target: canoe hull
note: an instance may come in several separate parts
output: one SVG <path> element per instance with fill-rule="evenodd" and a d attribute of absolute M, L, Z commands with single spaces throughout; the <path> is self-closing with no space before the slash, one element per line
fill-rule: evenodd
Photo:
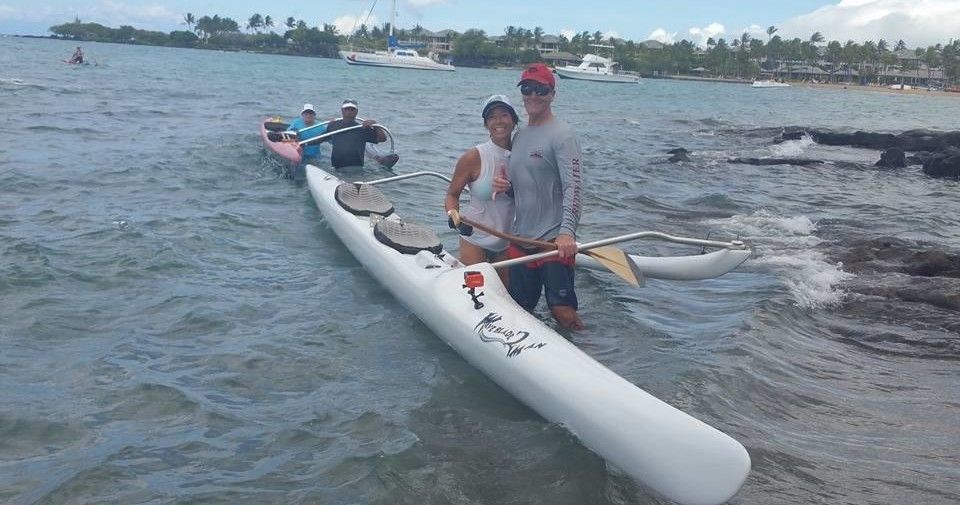
<path fill-rule="evenodd" d="M 750 458 L 742 445 L 732 438 L 656 398 L 607 369 L 535 317 L 515 304 L 488 262 L 466 268 L 448 253 L 433 254 L 423 250 L 415 255 L 402 254 L 375 240 L 369 219 L 351 215 L 336 203 L 333 196 L 340 179 L 309 164 L 306 169 L 309 189 L 326 222 L 360 263 L 421 321 L 476 368 L 549 421 L 560 424 L 577 436 L 587 447 L 655 491 L 678 503 L 690 505 L 716 505 L 724 502 L 737 492 L 750 470 Z M 485 279 L 479 308 L 463 286 L 465 270 L 480 272 Z"/>
<path fill-rule="evenodd" d="M 287 142 L 276 142 L 269 139 L 268 136 L 269 131 L 266 127 L 266 123 L 270 122 L 272 118 L 264 118 L 260 123 L 260 134 L 264 147 L 268 150 L 281 158 L 292 167 L 298 166 L 301 161 L 301 155 L 297 148 L 298 143 L 289 141 Z"/>

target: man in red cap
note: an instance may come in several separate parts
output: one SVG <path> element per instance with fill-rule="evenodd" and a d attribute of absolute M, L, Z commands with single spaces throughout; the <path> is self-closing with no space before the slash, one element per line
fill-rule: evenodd
<path fill-rule="evenodd" d="M 562 327 L 578 330 L 584 327 L 577 313 L 578 304 L 574 288 L 574 259 L 577 253 L 576 232 L 581 212 L 581 148 L 573 129 L 553 114 L 551 106 L 556 94 L 554 74 L 544 64 L 534 63 L 524 70 L 518 83 L 528 117 L 528 124 L 520 128 L 515 136 L 506 177 L 495 177 L 494 190 L 512 192 L 516 215 L 513 227 L 514 234 L 528 238 L 555 242 L 559 252 L 558 257 L 510 267 L 508 289 L 516 302 L 532 312 L 543 293 L 554 317 Z M 512 245 L 508 250 L 508 257 L 519 257 L 535 252 Z"/>

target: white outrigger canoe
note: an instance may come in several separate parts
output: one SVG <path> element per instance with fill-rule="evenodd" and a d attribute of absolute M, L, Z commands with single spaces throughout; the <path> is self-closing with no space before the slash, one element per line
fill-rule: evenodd
<path fill-rule="evenodd" d="M 348 183 L 310 164 L 305 170 L 309 189 L 327 224 L 368 272 L 435 333 L 476 368 L 549 421 L 560 424 L 577 436 L 588 448 L 664 497 L 684 505 L 719 505 L 737 493 L 750 471 L 750 458 L 743 446 L 731 437 L 652 396 L 600 364 L 514 302 L 489 262 L 466 267 L 444 250 L 431 230 L 401 220 L 382 196 L 371 184 Z M 418 252 L 404 248 L 404 233 L 419 239 L 429 236 Z M 363 209 L 346 210 L 359 202 L 361 208 L 368 200 L 386 211 L 362 216 Z M 482 275 L 483 286 L 467 288 Z"/>

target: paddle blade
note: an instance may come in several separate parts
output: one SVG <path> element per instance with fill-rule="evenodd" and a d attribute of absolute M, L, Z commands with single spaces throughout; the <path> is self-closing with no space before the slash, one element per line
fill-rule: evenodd
<path fill-rule="evenodd" d="M 612 246 L 602 246 L 589 249 L 583 252 L 594 258 L 602 265 L 635 287 L 641 287 L 646 283 L 643 275 L 639 268 L 630 257 L 619 248 Z"/>

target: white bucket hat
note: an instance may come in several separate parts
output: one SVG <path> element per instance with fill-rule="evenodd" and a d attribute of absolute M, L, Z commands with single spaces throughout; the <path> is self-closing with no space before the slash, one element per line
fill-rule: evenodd
<path fill-rule="evenodd" d="M 498 106 L 505 107 L 512 117 L 515 123 L 519 123 L 519 117 L 514 108 L 510 102 L 508 97 L 504 95 L 499 94 L 490 96 L 483 102 L 481 116 L 485 120 L 492 109 Z"/>

